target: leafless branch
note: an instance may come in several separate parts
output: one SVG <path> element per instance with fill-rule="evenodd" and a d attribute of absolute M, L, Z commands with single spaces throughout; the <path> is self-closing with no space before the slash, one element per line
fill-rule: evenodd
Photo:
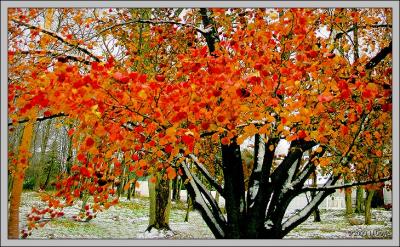
<path fill-rule="evenodd" d="M 68 114 L 62 113 L 63 112 L 55 114 L 49 116 L 45 116 L 36 118 L 36 121 L 43 121 L 48 119 L 52 119 L 55 118 L 68 116 Z M 8 126 L 11 126 L 16 123 L 21 124 L 29 121 L 29 119 L 22 119 L 24 120 L 20 120 L 15 122 L 10 122 L 9 121 Z"/>
<path fill-rule="evenodd" d="M 172 24 L 180 26 L 192 27 L 193 28 L 198 32 L 204 35 L 205 34 L 207 33 L 207 30 L 200 28 L 188 23 L 184 23 L 173 21 L 153 20 L 147 20 L 138 19 L 134 20 L 131 20 L 126 22 L 118 23 L 103 29 L 94 35 L 88 38 L 87 40 L 90 40 L 98 36 L 103 33 L 113 29 L 119 27 L 132 24 L 142 23 L 154 25 L 167 24 Z"/>
<path fill-rule="evenodd" d="M 383 182 L 387 181 L 392 180 L 392 179 L 391 175 L 390 177 L 382 178 L 378 180 L 374 180 L 357 182 L 350 183 L 342 185 L 331 186 L 321 187 L 304 187 L 303 186 L 302 191 L 325 191 L 335 189 L 340 189 L 352 187 L 362 185 L 374 184 Z"/>
<path fill-rule="evenodd" d="M 64 38 L 57 34 L 49 30 L 44 29 L 36 26 L 16 20 L 11 20 L 16 24 L 24 26 L 30 29 L 38 30 L 38 31 L 48 35 L 54 38 L 71 47 L 75 48 L 80 51 L 86 54 L 92 58 L 97 62 L 100 62 L 100 59 L 94 55 L 89 51 L 85 48 L 82 47 L 77 44 L 73 44 L 68 41 Z"/>

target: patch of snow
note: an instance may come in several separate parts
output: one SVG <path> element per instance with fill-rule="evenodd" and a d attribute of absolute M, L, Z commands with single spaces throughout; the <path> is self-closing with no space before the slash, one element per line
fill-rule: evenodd
<path fill-rule="evenodd" d="M 148 231 L 143 232 L 145 233 L 140 233 L 135 236 L 139 239 L 165 239 L 170 238 L 175 234 L 170 230 L 161 229 L 163 230 L 152 228 L 150 232 Z"/>
<path fill-rule="evenodd" d="M 249 189 L 250 197 L 251 200 L 254 200 L 258 192 L 259 188 L 259 182 L 258 180 L 254 180 L 254 182 L 253 187 L 252 185 Z"/>
<path fill-rule="evenodd" d="M 191 211 L 189 215 L 189 222 L 183 222 L 187 211 L 181 209 L 173 208 L 170 213 L 170 221 L 169 225 L 172 231 L 164 231 L 158 232 L 154 228 L 151 232 L 145 233 L 147 227 L 149 222 L 149 200 L 146 198 L 136 198 L 130 202 L 135 205 L 132 208 L 130 203 L 124 203 L 112 207 L 108 210 L 98 213 L 96 218 L 88 222 L 77 222 L 72 220 L 71 216 L 75 214 L 77 207 L 65 208 L 65 216 L 59 219 L 51 221 L 42 228 L 35 229 L 27 239 L 135 239 L 139 238 L 144 239 L 213 239 L 215 238 L 198 211 Z M 320 209 L 321 222 L 314 222 L 312 216 L 286 235 L 285 239 L 392 239 L 392 210 L 372 209 L 372 225 L 354 225 L 350 224 L 349 218 L 345 216 L 345 209 L 330 210 Z M 26 219 L 25 215 L 29 212 L 33 204 L 42 205 L 36 193 L 32 192 L 23 192 L 22 201 L 20 211 L 20 224 L 21 230 L 26 224 Z M 364 219 L 364 214 L 352 214 L 351 217 L 363 223 Z M 265 226 L 272 226 L 271 222 L 267 221 Z M 118 215 L 119 221 L 113 220 Z M 288 219 L 289 215 L 284 218 Z"/>
<path fill-rule="evenodd" d="M 270 220 L 269 220 L 265 222 L 264 225 L 267 230 L 270 229 L 272 229 L 273 225 L 274 225 L 272 221 Z"/>

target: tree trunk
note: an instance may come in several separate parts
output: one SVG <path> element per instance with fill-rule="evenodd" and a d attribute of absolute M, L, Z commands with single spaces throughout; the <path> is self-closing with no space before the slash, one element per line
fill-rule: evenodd
<path fill-rule="evenodd" d="M 227 214 L 227 223 L 226 238 L 242 238 L 245 233 L 246 224 L 242 224 L 246 221 L 245 209 L 246 210 L 244 178 L 240 147 L 236 142 L 236 140 L 231 140 L 230 145 L 222 145 L 221 152 L 222 150 L 222 161 L 223 165 L 225 198 L 226 203 L 225 207 Z"/>
<path fill-rule="evenodd" d="M 43 190 L 46 190 L 47 187 L 50 179 L 50 177 L 52 170 L 52 165 L 50 165 L 50 166 L 47 173 L 46 179 L 42 187 Z"/>
<path fill-rule="evenodd" d="M 364 191 L 362 187 L 357 187 L 356 196 L 356 204 L 355 213 L 356 213 L 360 214 L 364 212 Z"/>
<path fill-rule="evenodd" d="M 374 190 L 367 190 L 367 195 L 365 203 L 365 223 L 366 225 L 370 225 L 372 223 L 371 210 L 371 204 L 374 193 Z"/>
<path fill-rule="evenodd" d="M 67 137 L 68 139 L 68 150 L 66 164 L 66 171 L 68 175 L 70 175 L 71 169 L 73 162 L 73 152 L 72 141 L 73 137 L 72 135 Z"/>
<path fill-rule="evenodd" d="M 180 200 L 181 180 L 179 177 L 180 176 L 176 176 L 174 180 L 172 182 L 172 201 L 178 201 Z"/>
<path fill-rule="evenodd" d="M 40 154 L 39 163 L 39 167 L 42 172 L 43 168 L 43 164 L 46 163 L 46 151 L 50 134 L 50 129 L 52 121 L 51 119 L 49 120 L 47 120 L 47 122 L 42 133 L 43 133 L 41 136 Z M 38 175 L 38 179 L 36 180 L 35 189 L 37 189 L 37 186 L 40 185 L 40 175 Z M 50 173 L 49 171 L 47 178 L 46 176 L 46 181 L 47 183 L 50 175 L 51 169 L 52 168 L 49 168 Z M 44 190 L 46 188 L 40 188 Z M 42 187 L 44 186 L 40 186 L 38 187 Z"/>
<path fill-rule="evenodd" d="M 13 186 L 11 190 L 9 209 L 8 228 L 8 239 L 18 239 L 19 235 L 19 209 L 20 205 L 23 186 L 25 171 L 28 166 L 29 152 L 32 139 L 33 130 L 34 122 L 28 122 L 24 128 L 23 133 L 22 140 L 20 144 L 18 156 L 18 162 L 15 168 L 15 172 L 13 175 Z M 32 118 L 35 119 L 35 117 Z"/>
<path fill-rule="evenodd" d="M 193 203 L 192 204 L 192 199 L 190 195 L 189 194 L 188 192 L 187 197 L 187 204 L 186 215 L 184 221 L 187 222 L 188 222 L 189 216 L 189 212 L 191 211 Z"/>
<path fill-rule="evenodd" d="M 353 213 L 352 206 L 352 199 L 351 194 L 352 196 L 352 190 L 351 188 L 347 188 L 346 190 L 345 188 L 345 199 L 346 211 L 346 215 L 349 215 Z"/>
<path fill-rule="evenodd" d="M 314 222 L 321 222 L 320 212 L 318 207 L 314 210 L 313 214 L 314 218 Z M 315 170 L 313 173 L 313 186 L 317 187 L 317 175 Z M 312 199 L 316 198 L 315 197 L 316 193 L 314 192 L 311 193 Z"/>
<path fill-rule="evenodd" d="M 383 188 L 379 188 L 381 189 L 375 190 L 374 195 L 371 202 L 371 208 L 376 208 L 383 207 L 384 205 L 384 201 Z"/>
<path fill-rule="evenodd" d="M 170 230 L 169 223 L 169 218 L 171 203 L 171 198 L 170 194 L 171 186 L 170 180 L 165 180 L 158 176 L 157 181 L 153 183 L 149 181 L 150 205 L 150 218 L 149 225 L 146 231 L 151 231 L 152 228 L 161 229 L 165 229 Z"/>

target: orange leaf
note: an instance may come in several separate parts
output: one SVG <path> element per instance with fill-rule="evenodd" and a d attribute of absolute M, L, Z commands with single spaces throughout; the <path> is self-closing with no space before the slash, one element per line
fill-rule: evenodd
<path fill-rule="evenodd" d="M 229 138 L 225 137 L 221 139 L 221 143 L 224 145 L 229 145 L 230 143 L 230 142 Z"/>
<path fill-rule="evenodd" d="M 170 166 L 170 168 L 169 166 L 166 170 L 168 178 L 169 179 L 171 180 L 175 178 L 176 177 L 176 173 L 175 169 Z"/>
<path fill-rule="evenodd" d="M 154 176 L 149 179 L 149 180 L 151 183 L 155 183 L 157 179 L 156 180 L 156 176 L 155 178 Z"/>

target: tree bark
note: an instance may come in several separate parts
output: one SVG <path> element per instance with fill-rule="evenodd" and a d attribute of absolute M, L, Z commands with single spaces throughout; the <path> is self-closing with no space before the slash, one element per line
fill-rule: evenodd
<path fill-rule="evenodd" d="M 366 225 L 370 225 L 372 223 L 371 210 L 371 204 L 374 193 L 374 190 L 367 190 L 367 196 L 365 202 L 365 223 Z"/>
<path fill-rule="evenodd" d="M 170 194 L 171 186 L 170 180 L 166 180 L 161 178 L 161 176 L 158 176 L 157 181 L 153 183 L 149 181 L 150 205 L 150 218 L 149 225 L 146 231 L 151 231 L 152 228 L 161 229 L 165 229 L 170 230 L 169 223 L 169 218 L 171 203 L 171 198 Z"/>
<path fill-rule="evenodd" d="M 356 213 L 360 214 L 364 212 L 364 192 L 363 188 L 359 186 L 358 188 L 357 186 L 356 197 L 356 204 L 355 213 Z"/>
<path fill-rule="evenodd" d="M 240 150 L 240 146 L 235 142 L 237 141 L 233 139 L 229 145 L 222 145 L 222 156 L 224 179 L 225 182 L 224 189 L 226 205 L 227 219 L 227 223 L 226 238 L 242 238 L 246 231 L 244 231 L 246 219 L 245 211 L 246 207 L 245 202 L 245 191 L 243 170 Z"/>
<path fill-rule="evenodd" d="M 180 199 L 181 184 L 181 180 L 179 176 L 176 176 L 174 180 L 172 182 L 172 201 L 179 201 Z"/>
<path fill-rule="evenodd" d="M 374 195 L 371 202 L 371 208 L 376 208 L 383 207 L 384 205 L 384 201 L 383 188 L 380 188 L 374 192 Z"/>
<path fill-rule="evenodd" d="M 28 166 L 29 154 L 34 126 L 34 122 L 28 122 L 25 127 L 23 131 L 22 140 L 20 144 L 18 156 L 18 162 L 15 168 L 15 172 L 13 175 L 13 186 L 11 190 L 10 199 L 9 209 L 8 228 L 8 239 L 18 239 L 19 235 L 19 209 L 20 205 L 23 186 L 25 171 Z"/>
<path fill-rule="evenodd" d="M 352 199 L 351 194 L 352 196 L 352 190 L 351 188 L 347 188 L 346 190 L 345 188 L 345 199 L 346 211 L 346 215 L 349 215 L 353 213 L 352 204 Z"/>
<path fill-rule="evenodd" d="M 189 213 L 192 209 L 193 204 L 191 196 L 190 196 L 188 192 L 187 197 L 187 208 L 185 217 L 184 221 L 187 222 L 188 222 L 189 218 Z"/>
<path fill-rule="evenodd" d="M 314 210 L 313 214 L 314 218 L 314 222 L 321 222 L 320 212 L 318 208 L 318 207 Z M 315 170 L 313 173 L 313 186 L 317 187 L 317 175 Z M 311 192 L 312 199 L 314 199 L 315 198 L 316 192 Z"/>
<path fill-rule="evenodd" d="M 39 171 L 40 173 L 44 172 L 43 167 L 44 164 L 47 164 L 46 157 L 46 150 L 48 145 L 48 141 L 50 136 L 50 132 L 52 120 L 51 119 L 47 121 L 45 126 L 43 126 L 44 130 L 42 131 L 40 149 L 39 167 Z M 50 174 L 52 169 L 52 163 L 50 163 L 48 169 L 49 170 L 45 181 L 43 185 L 40 184 L 40 174 L 38 174 L 34 189 L 36 189 L 39 187 L 44 190 L 47 186 L 47 184 L 50 178 Z M 34 149 L 33 152 L 35 153 Z M 54 160 L 50 161 L 53 162 L 53 161 Z"/>

